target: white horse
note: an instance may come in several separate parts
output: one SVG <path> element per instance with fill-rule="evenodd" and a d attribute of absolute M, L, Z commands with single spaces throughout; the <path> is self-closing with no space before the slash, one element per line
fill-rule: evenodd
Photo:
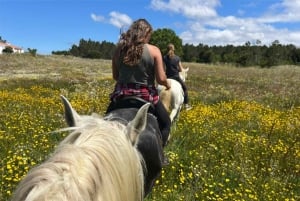
<path fill-rule="evenodd" d="M 184 93 L 181 84 L 177 81 L 173 79 L 168 79 L 169 82 L 171 86 L 170 90 L 166 90 L 165 86 L 159 85 L 158 84 L 158 88 L 160 99 L 165 107 L 170 113 L 169 116 L 172 122 L 178 117 L 184 101 Z M 181 80 L 185 81 L 187 77 L 187 73 L 189 70 L 189 68 L 185 68 L 179 73 Z"/>
<path fill-rule="evenodd" d="M 150 104 L 146 104 L 139 109 L 135 117 L 126 125 L 120 123 L 116 121 L 107 121 L 95 115 L 87 116 L 79 116 L 66 99 L 62 97 L 65 108 L 65 115 L 67 122 L 71 127 L 63 130 L 73 130 L 59 145 L 52 156 L 42 164 L 32 169 L 20 183 L 14 193 L 12 201 L 45 201 L 47 200 L 68 201 L 72 200 L 77 201 L 140 201 L 144 199 L 143 190 L 144 185 L 143 168 L 143 160 L 136 147 L 139 139 L 139 135 L 145 128 L 147 120 L 147 111 Z"/>

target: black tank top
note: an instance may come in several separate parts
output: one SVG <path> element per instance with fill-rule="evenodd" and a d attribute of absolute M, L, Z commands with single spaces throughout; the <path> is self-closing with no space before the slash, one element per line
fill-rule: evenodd
<path fill-rule="evenodd" d="M 179 64 L 180 60 L 179 56 L 175 55 L 171 58 L 167 55 L 165 55 L 163 59 L 166 67 L 166 75 L 168 78 L 173 77 L 179 76 Z"/>

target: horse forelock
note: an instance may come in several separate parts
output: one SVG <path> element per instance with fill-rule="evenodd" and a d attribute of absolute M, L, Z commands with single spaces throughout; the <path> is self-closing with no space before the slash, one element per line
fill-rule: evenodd
<path fill-rule="evenodd" d="M 141 157 L 137 150 L 132 145 L 125 133 L 125 126 L 119 122 L 113 121 L 106 121 L 100 118 L 89 116 L 85 116 L 78 126 L 70 129 L 75 130 L 67 136 L 59 145 L 53 155 L 43 164 L 32 169 L 21 183 L 20 183 L 13 200 L 110 200 L 115 201 L 120 200 L 142 200 L 143 194 L 143 172 L 141 164 Z"/>

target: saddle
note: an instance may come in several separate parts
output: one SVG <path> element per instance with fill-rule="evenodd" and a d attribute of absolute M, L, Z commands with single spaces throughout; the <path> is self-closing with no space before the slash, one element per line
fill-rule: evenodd
<path fill-rule="evenodd" d="M 113 105 L 108 112 L 112 111 L 116 109 L 132 108 L 136 108 L 138 109 L 144 105 L 144 104 L 149 103 L 149 102 L 139 97 L 135 96 L 127 96 L 120 98 L 112 103 L 114 104 Z M 148 108 L 148 113 L 153 114 L 154 116 L 155 112 L 155 108 L 154 104 L 151 103 L 149 109 Z"/>

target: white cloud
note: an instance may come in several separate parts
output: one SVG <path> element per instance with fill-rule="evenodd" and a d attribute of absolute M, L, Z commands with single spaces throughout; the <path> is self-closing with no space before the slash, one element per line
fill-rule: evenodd
<path fill-rule="evenodd" d="M 156 10 L 167 11 L 168 11 L 181 14 L 189 18 L 202 18 L 218 16 L 215 10 L 215 7 L 220 5 L 220 1 L 218 0 L 208 0 L 210 1 L 204 0 L 190 0 L 186 1 L 180 0 L 171 0 L 166 2 L 162 0 L 152 0 L 151 3 L 151 7 Z"/>
<path fill-rule="evenodd" d="M 118 28 L 122 28 L 128 26 L 132 23 L 132 20 L 128 15 L 124 14 L 114 11 L 109 14 L 110 16 L 110 23 Z"/>
<path fill-rule="evenodd" d="M 265 44 L 271 44 L 274 40 L 278 40 L 282 43 L 291 43 L 289 39 L 287 30 L 280 30 L 276 29 L 270 25 L 266 24 L 259 23 L 254 19 L 251 18 L 247 19 L 240 19 L 233 17 L 230 18 L 226 17 L 212 20 L 209 27 L 202 24 L 194 21 L 189 24 L 190 29 L 184 32 L 179 36 L 183 39 L 184 43 L 188 43 L 199 44 L 199 43 L 211 45 L 225 45 L 229 44 L 236 45 L 242 45 L 249 41 L 253 43 L 257 40 L 261 41 Z"/>
<path fill-rule="evenodd" d="M 94 13 L 91 14 L 91 18 L 96 22 L 103 22 L 111 24 L 116 27 L 118 28 L 122 28 L 128 26 L 132 23 L 132 20 L 128 15 L 124 14 L 114 11 L 111 11 L 109 15 L 109 19 L 107 19 L 103 16 L 94 14 Z"/>
<path fill-rule="evenodd" d="M 92 12 L 91 17 L 92 19 L 97 22 L 104 22 L 105 20 L 105 18 L 103 16 L 97 15 L 93 13 Z"/>
<path fill-rule="evenodd" d="M 190 29 L 184 32 L 179 35 L 183 40 L 184 43 L 188 43 L 197 45 L 199 43 L 211 45 L 225 45 L 229 44 L 236 45 L 241 45 L 245 44 L 245 42 L 249 41 L 254 44 L 256 40 L 260 40 L 263 44 L 270 45 L 273 41 L 278 40 L 283 44 L 296 44 L 300 45 L 300 31 L 296 32 L 292 32 L 287 29 L 277 29 L 270 25 L 258 23 L 254 20 L 248 20 L 244 20 L 242 24 L 237 24 L 234 26 L 230 26 L 222 28 L 219 27 L 215 28 L 208 28 L 197 23 L 193 21 L 193 25 L 190 25 Z"/>
<path fill-rule="evenodd" d="M 237 45 L 241 45 L 248 41 L 253 42 L 260 40 L 264 44 L 271 44 L 273 41 L 278 40 L 284 44 L 295 44 L 300 45 L 300 31 L 292 31 L 285 27 L 279 29 L 276 25 L 283 22 L 294 23 L 300 23 L 300 0 L 283 0 L 266 8 L 265 13 L 260 16 L 254 17 L 245 17 L 247 10 L 236 9 L 238 16 L 220 16 L 217 12 L 216 8 L 221 5 L 221 0 L 213 0 L 209 1 L 205 0 L 190 0 L 186 1 L 180 0 L 151 0 L 151 9 L 183 15 L 186 19 L 186 30 L 178 35 L 183 39 L 183 43 L 188 43 L 197 45 L 199 43 L 211 45 L 225 45 L 230 44 Z"/>
<path fill-rule="evenodd" d="M 300 47 L 300 28 L 296 27 L 300 22 L 300 0 L 281 0 L 276 3 L 265 8 L 262 14 L 257 16 L 246 17 L 249 11 L 244 8 L 249 8 L 254 9 L 262 4 L 245 2 L 244 7 L 236 7 L 236 16 L 222 16 L 217 12 L 217 8 L 222 5 L 225 1 L 221 0 L 161 0 L 151 0 L 150 7 L 154 10 L 179 15 L 185 18 L 185 21 L 173 21 L 174 28 L 184 29 L 184 31 L 177 33 L 182 39 L 184 43 L 188 43 L 198 45 L 199 43 L 211 45 L 225 45 L 230 44 L 237 45 L 241 45 L 248 41 L 255 43 L 259 39 L 263 44 L 270 45 L 273 41 L 278 40 L 283 44 L 295 44 Z M 132 19 L 126 14 L 115 11 L 109 13 L 108 18 L 99 15 L 91 14 L 91 17 L 94 21 L 108 23 L 120 29 L 126 28 L 132 23 Z M 293 23 L 297 25 L 293 28 L 297 31 L 290 30 L 281 23 Z"/>
<path fill-rule="evenodd" d="M 288 22 L 299 22 L 300 20 L 300 11 L 299 13 L 300 7 L 300 0 L 284 0 L 280 3 L 277 3 L 271 6 L 267 13 L 258 20 L 265 23 L 269 23 Z"/>

